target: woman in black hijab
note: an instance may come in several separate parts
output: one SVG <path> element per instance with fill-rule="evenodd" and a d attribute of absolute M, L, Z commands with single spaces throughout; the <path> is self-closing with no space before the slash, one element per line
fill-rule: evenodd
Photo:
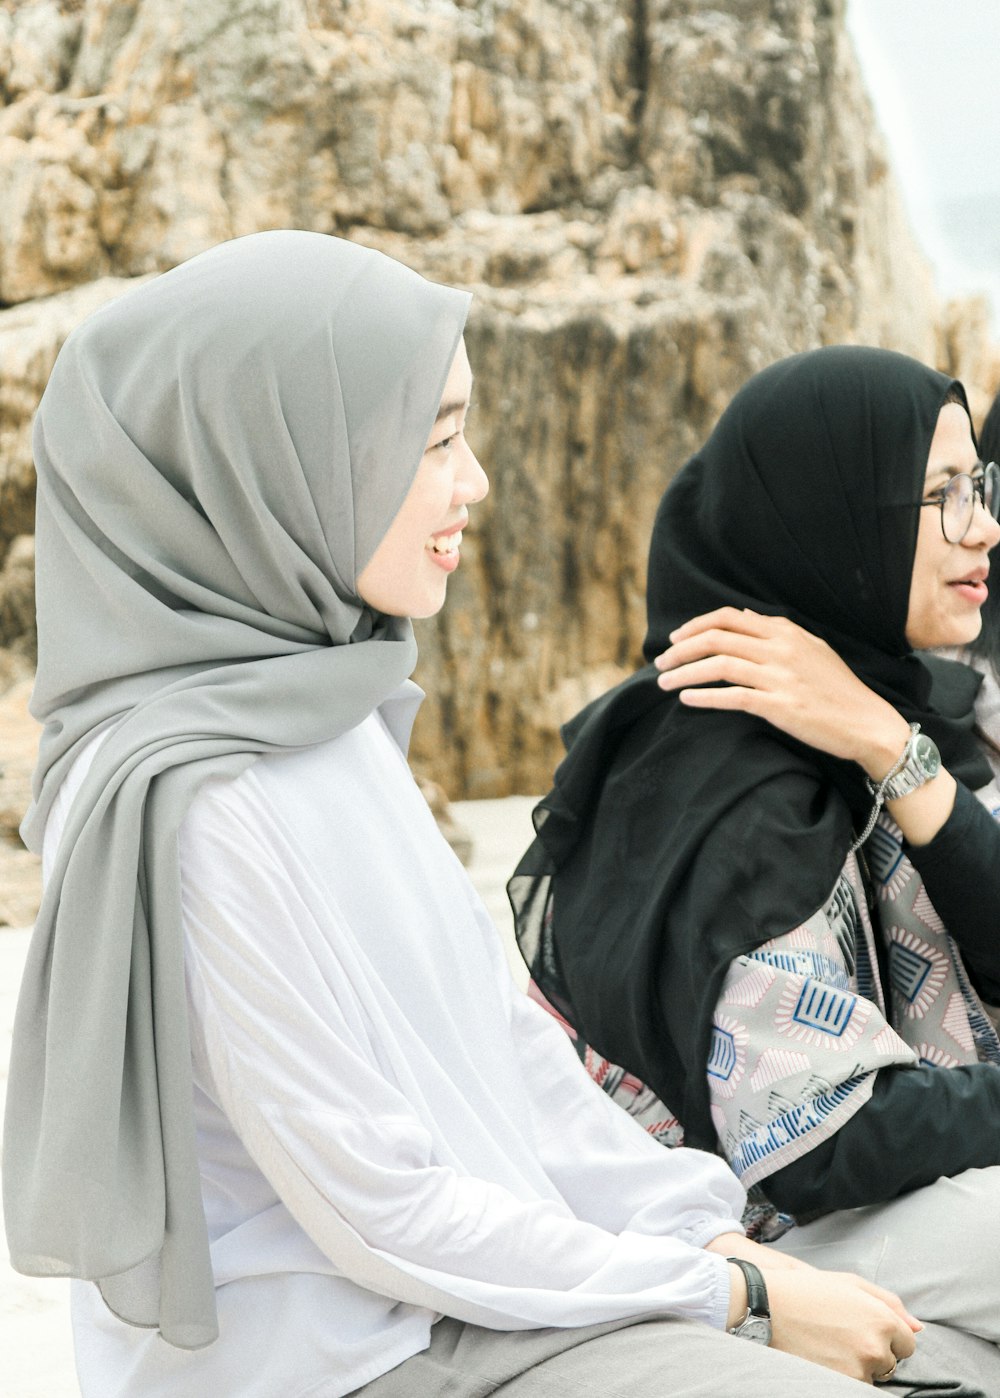
<path fill-rule="evenodd" d="M 898 353 L 837 346 L 793 357 L 762 371 L 738 393 L 701 451 L 686 464 L 663 498 L 653 530 L 648 583 L 647 667 L 579 714 L 564 730 L 568 753 L 536 815 L 537 837 L 509 884 L 521 946 L 541 992 L 595 1051 L 639 1077 L 680 1120 L 686 1144 L 723 1152 L 742 1180 L 791 1222 L 894 1201 L 919 1187 L 1000 1161 L 1000 1044 L 980 1000 L 1000 1000 L 1000 829 L 990 815 L 1000 798 L 971 727 L 977 677 L 965 667 L 915 654 L 931 647 L 967 645 L 978 634 L 989 551 L 1000 538 L 997 468 L 979 463 L 962 386 Z M 970 1314 L 965 1293 L 953 1310 L 917 1313 L 998 1341 L 996 1318 Z M 940 1256 L 963 1252 L 951 1200 L 947 1239 L 924 1229 L 937 1282 Z M 998 1215 L 1000 1172 L 976 1176 Z"/>

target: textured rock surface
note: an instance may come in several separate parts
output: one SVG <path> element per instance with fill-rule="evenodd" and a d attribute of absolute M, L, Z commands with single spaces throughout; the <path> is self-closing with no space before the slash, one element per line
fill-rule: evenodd
<path fill-rule="evenodd" d="M 745 377 L 775 357 L 818 344 L 850 339 L 891 345 L 970 376 L 980 406 L 1000 375 L 983 316 L 975 307 L 942 308 L 904 220 L 844 27 L 838 0 L 317 0 L 197 0 L 165 7 L 150 0 L 24 0 L 0 6 L 0 302 L 0 485 L 0 563 L 12 599 L 0 605 L 0 642 L 30 653 L 21 626 L 26 533 L 31 519 L 30 417 L 64 334 L 96 304 L 220 239 L 266 227 L 296 226 L 351 235 L 477 293 L 468 336 L 477 382 L 473 440 L 494 481 L 490 499 L 477 511 L 443 616 L 420 627 L 420 679 L 432 695 L 417 723 L 413 755 L 454 796 L 543 789 L 559 754 L 559 722 L 634 665 L 643 628 L 643 580 L 648 532 L 660 490 Z"/>

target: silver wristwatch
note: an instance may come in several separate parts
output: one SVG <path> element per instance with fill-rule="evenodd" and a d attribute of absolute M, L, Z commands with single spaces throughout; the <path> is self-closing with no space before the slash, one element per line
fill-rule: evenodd
<path fill-rule="evenodd" d="M 893 801 L 909 794 L 934 778 L 941 768 L 940 752 L 932 739 L 919 731 L 919 725 L 913 725 L 913 731 L 902 756 L 901 764 L 896 772 L 881 785 L 885 801 Z"/>
<path fill-rule="evenodd" d="M 732 1256 L 726 1260 L 740 1268 L 746 1280 L 748 1296 L 748 1308 L 745 1316 L 738 1324 L 729 1328 L 729 1334 L 748 1339 L 758 1344 L 769 1345 L 772 1337 L 772 1326 L 767 1291 L 763 1276 L 757 1265 Z"/>

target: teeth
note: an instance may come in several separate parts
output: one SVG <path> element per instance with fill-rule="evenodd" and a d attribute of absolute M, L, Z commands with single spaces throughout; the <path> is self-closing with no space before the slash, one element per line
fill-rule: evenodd
<path fill-rule="evenodd" d="M 450 554 L 458 551 L 462 541 L 462 532 L 460 531 L 454 534 L 440 538 L 432 537 L 430 544 L 433 551 L 440 554 Z"/>

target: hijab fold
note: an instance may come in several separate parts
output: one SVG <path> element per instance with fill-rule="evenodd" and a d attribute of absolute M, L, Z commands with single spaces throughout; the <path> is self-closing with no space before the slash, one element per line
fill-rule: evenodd
<path fill-rule="evenodd" d="M 99 311 L 69 337 L 55 365 L 35 423 L 39 665 L 31 712 L 45 725 L 24 840 L 40 852 L 48 811 L 77 754 L 98 729 L 108 730 L 73 801 L 46 885 L 16 1015 L 5 1128 L 4 1203 L 12 1264 L 24 1273 L 94 1278 L 113 1312 L 185 1349 L 206 1345 L 217 1336 L 213 1285 L 195 1152 L 178 865 L 178 830 L 194 794 L 208 777 L 237 776 L 259 753 L 319 744 L 353 728 L 400 687 L 417 658 L 409 621 L 373 614 L 357 596 L 356 583 L 413 482 L 464 326 L 469 296 L 430 283 L 381 254 L 315 233 L 273 232 L 238 239 L 207 252 Z"/>
<path fill-rule="evenodd" d="M 688 1144 L 715 1149 L 706 1073 L 712 1017 L 730 961 L 803 923 L 827 901 L 872 802 L 860 768 L 807 747 L 746 713 L 689 709 L 657 687 L 651 663 L 579 714 L 563 731 L 568 752 L 535 815 L 536 837 L 508 885 L 520 947 L 543 993 L 599 1053 L 638 1075 L 680 1117 Z M 759 373 L 738 392 L 701 451 L 684 466 L 661 500 L 653 531 L 648 572 L 646 661 L 667 648 L 671 631 L 694 616 L 727 605 L 790 618 L 829 643 L 864 682 L 935 739 L 951 772 L 975 789 L 991 775 L 970 730 L 976 679 L 961 665 L 916 657 L 905 638 L 908 600 L 927 459 L 939 412 L 952 390 L 964 404 L 961 386 L 902 354 L 842 345 L 793 356 Z"/>

